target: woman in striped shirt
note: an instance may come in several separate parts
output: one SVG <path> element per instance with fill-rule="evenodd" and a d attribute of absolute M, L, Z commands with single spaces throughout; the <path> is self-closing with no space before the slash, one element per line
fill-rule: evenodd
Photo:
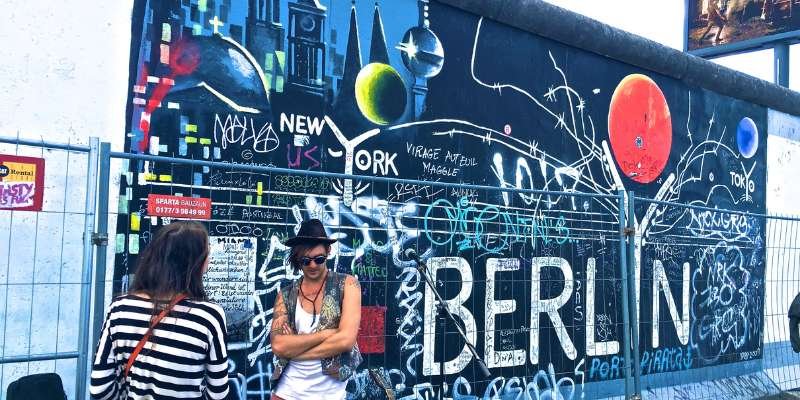
<path fill-rule="evenodd" d="M 93 365 L 90 391 L 93 398 L 105 400 L 128 399 L 224 399 L 228 393 L 228 361 L 226 347 L 225 315 L 221 307 L 206 300 L 202 277 L 208 267 L 209 247 L 207 230 L 197 222 L 179 221 L 162 227 L 140 256 L 137 270 L 129 294 L 116 298 L 112 303 L 102 331 Z"/>

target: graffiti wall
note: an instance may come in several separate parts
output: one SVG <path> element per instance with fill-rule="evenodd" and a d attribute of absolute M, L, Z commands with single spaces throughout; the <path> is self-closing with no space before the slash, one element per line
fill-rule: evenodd
<path fill-rule="evenodd" d="M 587 397 L 586 385 L 620 378 L 624 372 L 618 200 L 605 197 L 629 189 L 646 198 L 764 213 L 767 110 L 762 107 L 697 88 L 433 2 L 410 0 L 374 1 L 292 0 L 139 0 L 135 2 L 126 151 L 189 159 L 423 181 L 405 184 L 280 173 L 262 174 L 166 163 L 130 162 L 121 178 L 116 244 L 115 293 L 126 291 L 138 252 L 168 219 L 147 215 L 146 198 L 151 193 L 212 198 L 212 270 L 208 279 L 214 297 L 228 308 L 233 387 L 241 399 L 268 396 L 273 357 L 268 336 L 275 294 L 293 276 L 282 242 L 308 217 L 321 218 L 337 242 L 328 266 L 357 276 L 362 284 L 362 328 L 359 340 L 366 361 L 347 385 L 351 398 L 370 398 L 376 390 L 365 369 L 378 367 L 403 399 L 430 398 L 443 378 L 446 397 Z M 655 375 L 761 358 L 765 229 L 753 218 L 637 201 L 634 257 L 642 374 Z M 493 378 L 485 380 L 451 324 L 437 334 L 433 295 L 403 251 L 414 247 L 438 279 L 445 301 L 489 365 Z M 434 182 L 486 185 L 498 191 L 429 185 Z M 550 195 L 507 192 L 502 187 L 554 191 Z M 594 197 L 571 196 L 577 191 Z"/>

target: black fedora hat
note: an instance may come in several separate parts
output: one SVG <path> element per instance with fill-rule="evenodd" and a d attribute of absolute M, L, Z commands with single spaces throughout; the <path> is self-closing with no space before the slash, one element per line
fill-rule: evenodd
<path fill-rule="evenodd" d="M 331 244 L 337 241 L 335 239 L 329 238 L 321 221 L 317 219 L 310 219 L 305 221 L 301 224 L 300 228 L 295 237 L 290 238 L 284 242 L 284 245 L 289 246 L 293 246 L 301 244 Z"/>

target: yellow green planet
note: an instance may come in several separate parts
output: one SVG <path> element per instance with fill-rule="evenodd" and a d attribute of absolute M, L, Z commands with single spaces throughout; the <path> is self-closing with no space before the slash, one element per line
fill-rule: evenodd
<path fill-rule="evenodd" d="M 386 125 L 395 121 L 403 115 L 407 103 L 405 86 L 402 77 L 392 66 L 382 63 L 370 63 L 361 69 L 356 79 L 355 86 L 355 96 L 358 107 L 365 118 L 378 125 Z"/>

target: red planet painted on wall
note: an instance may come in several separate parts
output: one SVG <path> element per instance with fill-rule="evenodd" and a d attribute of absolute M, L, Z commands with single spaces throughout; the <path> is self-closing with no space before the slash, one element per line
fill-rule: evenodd
<path fill-rule="evenodd" d="M 640 183 L 649 183 L 657 179 L 665 167 L 669 157 L 672 139 L 672 130 L 670 110 L 662 91 L 652 79 L 642 74 L 632 74 L 625 77 L 618 85 L 613 93 L 609 108 L 608 125 L 609 138 L 613 154 L 619 167 L 628 178 Z"/>

